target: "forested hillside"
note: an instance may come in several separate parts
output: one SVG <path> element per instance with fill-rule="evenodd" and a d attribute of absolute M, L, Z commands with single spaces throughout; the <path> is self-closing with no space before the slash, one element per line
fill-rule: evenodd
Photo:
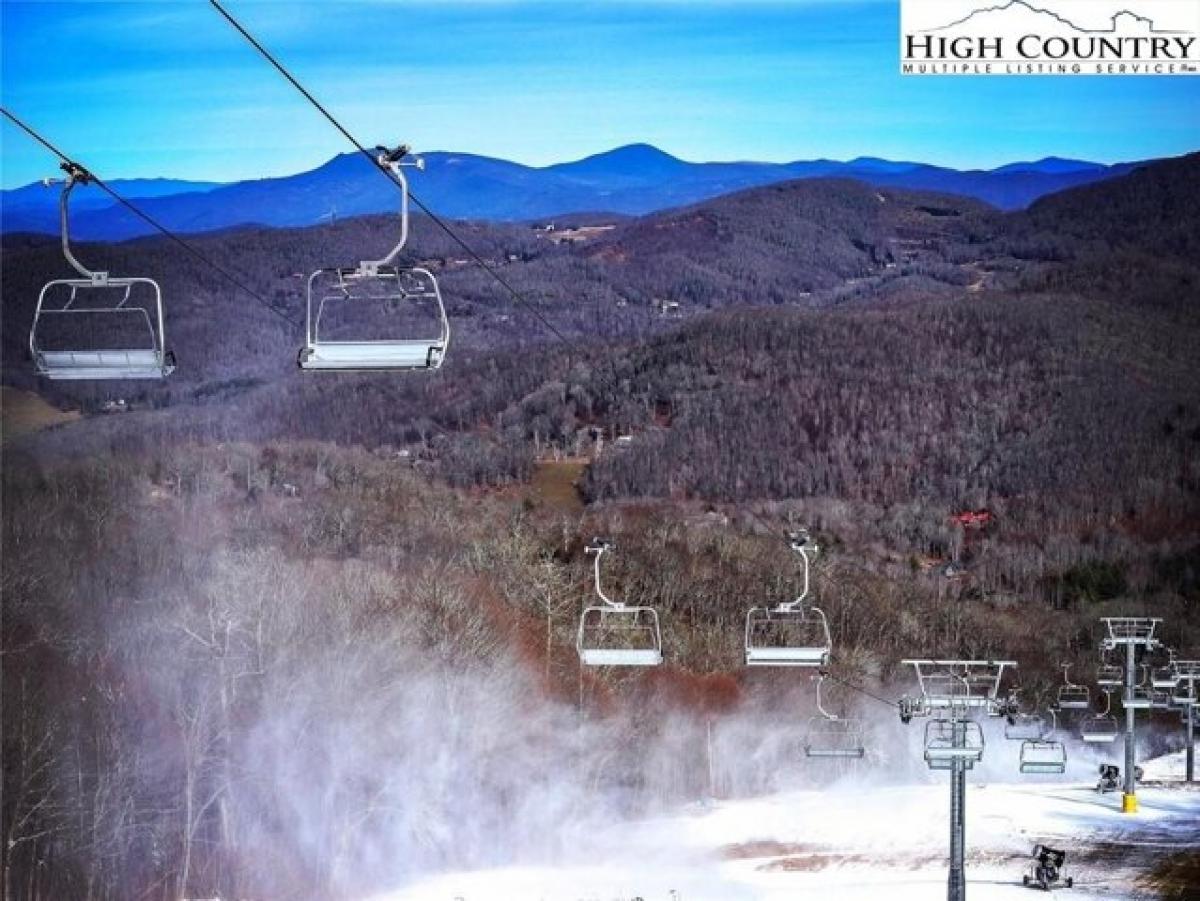
<path fill-rule="evenodd" d="M 560 332 L 586 341 L 643 335 L 672 326 L 677 319 L 722 306 L 772 304 L 825 305 L 884 286 L 893 291 L 908 285 L 935 291 L 941 278 L 954 285 L 968 277 L 952 264 L 958 246 L 988 233 L 989 212 L 975 201 L 873 189 L 852 182 L 811 181 L 754 190 L 695 207 L 633 221 L 597 216 L 590 232 L 584 219 L 553 233 L 529 226 L 464 223 L 455 229 L 480 256 L 520 290 L 526 305 L 515 302 L 446 235 L 419 217 L 414 221 L 410 258 L 438 273 L 455 327 L 455 346 L 488 350 L 522 344 L 543 344 L 554 337 L 539 315 Z M 305 278 L 318 267 L 350 265 L 385 254 L 397 237 L 395 218 L 366 217 L 319 228 L 288 230 L 242 230 L 191 239 L 195 247 L 292 320 L 290 324 L 181 248 L 163 239 L 145 239 L 113 245 L 79 245 L 78 254 L 85 263 L 118 274 L 138 273 L 160 280 L 168 313 L 169 342 L 182 362 L 172 383 L 154 394 L 158 401 L 185 399 L 188 389 L 236 378 L 279 377 L 290 373 L 302 335 Z M 40 286 L 49 278 L 71 275 L 56 241 L 28 236 L 5 236 L 5 314 L 8 321 L 29 322 Z M 10 383 L 33 385 L 23 329 L 9 329 L 4 336 L 4 373 Z M 386 314 L 375 310 L 376 322 L 387 328 Z"/>
<path fill-rule="evenodd" d="M 1094 666 L 1099 616 L 1118 612 L 1162 615 L 1168 644 L 1195 649 L 1200 637 L 1200 259 L 1195 251 L 1198 155 L 1002 214 L 975 201 L 826 180 L 780 184 L 638 219 L 578 219 L 555 229 L 464 223 L 454 226 L 562 335 L 552 334 L 424 221 L 415 223 L 414 257 L 439 272 L 456 332 L 446 366 L 436 374 L 338 376 L 296 372 L 300 331 L 173 246 L 155 239 L 79 248 L 83 260 L 162 279 L 179 370 L 163 385 L 39 386 L 22 349 L 39 283 L 65 269 L 55 243 L 25 236 L 4 237 L 4 382 L 85 414 L 34 433 L 4 437 L 4 510 L 4 839 L 6 870 L 17 898 L 361 897 L 431 868 L 484 866 L 516 853 L 549 854 L 597 820 L 713 794 L 731 795 L 824 778 L 798 764 L 796 724 L 811 712 L 811 682 L 741 666 L 746 608 L 795 596 L 797 563 L 780 536 L 789 524 L 808 524 L 822 548 L 813 587 L 831 621 L 838 677 L 888 698 L 903 692 L 896 661 L 917 654 L 1015 657 L 1027 701 L 1044 704 L 1060 677 L 1059 660 Z M 381 254 L 393 237 L 394 221 L 367 217 L 317 229 L 231 231 L 194 240 L 292 318 L 301 312 L 298 273 Z M 660 610 L 668 665 L 648 674 L 581 673 L 573 648 L 579 608 L 591 590 L 583 542 L 599 533 L 617 540 L 609 584 L 615 595 Z M 862 711 L 879 737 L 867 766 L 920 766 L 891 708 Z M 1148 742 L 1170 745 L 1176 721 L 1156 715 Z"/>

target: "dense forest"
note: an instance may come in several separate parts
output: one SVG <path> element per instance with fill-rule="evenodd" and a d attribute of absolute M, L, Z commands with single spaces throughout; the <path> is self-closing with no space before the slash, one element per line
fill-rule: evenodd
<path fill-rule="evenodd" d="M 538 312 L 513 302 L 446 237 L 418 219 L 413 257 L 439 273 L 456 333 L 447 366 L 430 376 L 320 376 L 294 370 L 301 332 L 174 245 L 154 239 L 79 248 L 85 262 L 162 279 L 179 370 L 165 385 L 38 386 L 23 348 L 39 284 L 65 268 L 54 242 L 4 235 L 4 382 L 83 413 L 82 420 L 5 438 L 3 547 L 4 881 L 11 898 L 357 897 L 429 869 L 556 853 L 604 817 L 826 777 L 797 761 L 797 730 L 812 711 L 811 683 L 803 673 L 749 672 L 740 664 L 746 608 L 795 594 L 796 562 L 779 536 L 791 523 L 809 525 L 821 546 L 814 588 L 833 630 L 838 677 L 888 697 L 905 690 L 898 659 L 923 654 L 1015 657 L 1029 704 L 1048 698 L 1061 660 L 1094 665 L 1100 616 L 1121 612 L 1163 615 L 1165 641 L 1184 650 L 1200 647 L 1200 231 L 1200 155 L 1044 199 L 1024 213 L 1002 214 L 974 201 L 828 181 L 791 182 L 637 219 L 581 217 L 544 227 L 461 222 L 454 227 Z M 386 251 L 395 223 L 372 216 L 311 230 L 243 230 L 189 239 L 292 319 L 302 315 L 301 275 Z M 662 612 L 667 666 L 643 675 L 581 672 L 573 648 L 579 606 L 591 589 L 583 545 L 594 533 L 613 536 L 612 590 Z M 867 763 L 901 773 L 921 764 L 895 714 L 849 692 L 835 700 L 861 712 L 881 737 Z M 1179 740 L 1173 718 L 1156 718 L 1155 747 Z M 546 490 L 553 460 L 567 476 Z"/>

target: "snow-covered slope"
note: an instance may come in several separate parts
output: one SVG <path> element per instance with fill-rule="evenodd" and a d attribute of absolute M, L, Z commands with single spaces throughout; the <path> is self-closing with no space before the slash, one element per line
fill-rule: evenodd
<path fill-rule="evenodd" d="M 927 901 L 945 896 L 948 808 L 948 780 L 936 777 L 916 785 L 875 786 L 848 779 L 823 791 L 796 791 L 758 799 L 715 803 L 662 819 L 617 827 L 582 844 L 555 866 L 529 866 L 440 875 L 385 897 L 389 901 L 688 901 L 780 901 L 807 898 L 843 901 Z M 1098 795 L 1090 783 L 1060 783 L 1052 780 L 985 782 L 976 777 L 968 789 L 968 881 L 971 901 L 1029 897 L 1020 882 L 1026 858 L 1034 843 L 1043 842 L 1069 850 L 1067 871 L 1076 878 L 1073 900 L 1149 897 L 1134 890 L 1134 879 L 1159 857 L 1194 846 L 1200 835 L 1200 791 L 1178 783 L 1146 786 L 1139 793 L 1142 811 L 1136 816 L 1120 814 L 1120 795 Z M 1147 763 L 1148 781 L 1174 776 L 1182 754 Z"/>

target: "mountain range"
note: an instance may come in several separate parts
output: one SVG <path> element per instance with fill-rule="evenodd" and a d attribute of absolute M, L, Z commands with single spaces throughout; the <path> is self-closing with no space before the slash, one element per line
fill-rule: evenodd
<path fill-rule="evenodd" d="M 697 202 L 742 189 L 800 178 L 847 178 L 877 186 L 931 191 L 969 196 L 1005 210 L 1024 208 L 1043 195 L 1125 174 L 1139 163 L 1109 165 L 1052 157 L 1033 162 L 1016 162 L 991 170 L 958 170 L 924 164 L 862 157 L 845 162 L 824 159 L 786 163 L 684 161 L 647 144 L 633 144 L 575 161 L 538 168 L 473 154 L 438 152 L 425 154 L 426 171 L 412 173 L 414 193 L 433 210 L 450 218 L 524 222 L 582 212 L 640 215 Z M 397 194 L 360 154 L 343 154 L 313 170 L 289 176 L 224 184 L 153 179 L 113 180 L 110 185 L 168 228 L 188 234 L 238 226 L 303 227 L 357 215 L 386 212 L 396 208 Z M 83 240 L 119 240 L 146 235 L 151 229 L 133 213 L 113 203 L 100 189 L 86 186 L 73 195 L 73 232 Z M 58 229 L 57 191 L 37 183 L 0 193 L 0 224 L 5 232 L 55 233 Z"/>

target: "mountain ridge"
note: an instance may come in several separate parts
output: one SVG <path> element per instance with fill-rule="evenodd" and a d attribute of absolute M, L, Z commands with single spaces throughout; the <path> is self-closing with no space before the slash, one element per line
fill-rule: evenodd
<path fill-rule="evenodd" d="M 1003 209 L 1021 209 L 1048 193 L 1121 175 L 1138 164 L 1109 165 L 1049 157 L 1039 161 L 1013 163 L 991 170 L 959 170 L 922 163 L 861 156 L 846 162 L 824 159 L 778 163 L 747 161 L 690 163 L 646 143 L 621 146 L 577 160 L 540 167 L 469 153 L 438 151 L 425 154 L 426 170 L 410 176 L 414 191 L 430 208 L 449 218 L 515 222 L 551 218 L 588 210 L 636 216 L 683 206 L 744 189 L 800 178 L 842 177 L 877 186 L 963 195 Z M 357 154 L 341 154 L 304 173 L 222 184 L 178 182 L 179 190 L 171 193 L 169 179 L 155 194 L 129 194 L 146 212 L 175 231 L 197 233 L 253 224 L 269 227 L 303 227 L 336 218 L 393 211 L 397 202 L 394 188 Z M 57 194 L 38 185 L 0 192 L 0 228 L 6 232 L 57 233 Z M 149 234 L 149 226 L 128 210 L 90 199 L 73 207 L 73 232 L 83 240 L 117 240 Z"/>

